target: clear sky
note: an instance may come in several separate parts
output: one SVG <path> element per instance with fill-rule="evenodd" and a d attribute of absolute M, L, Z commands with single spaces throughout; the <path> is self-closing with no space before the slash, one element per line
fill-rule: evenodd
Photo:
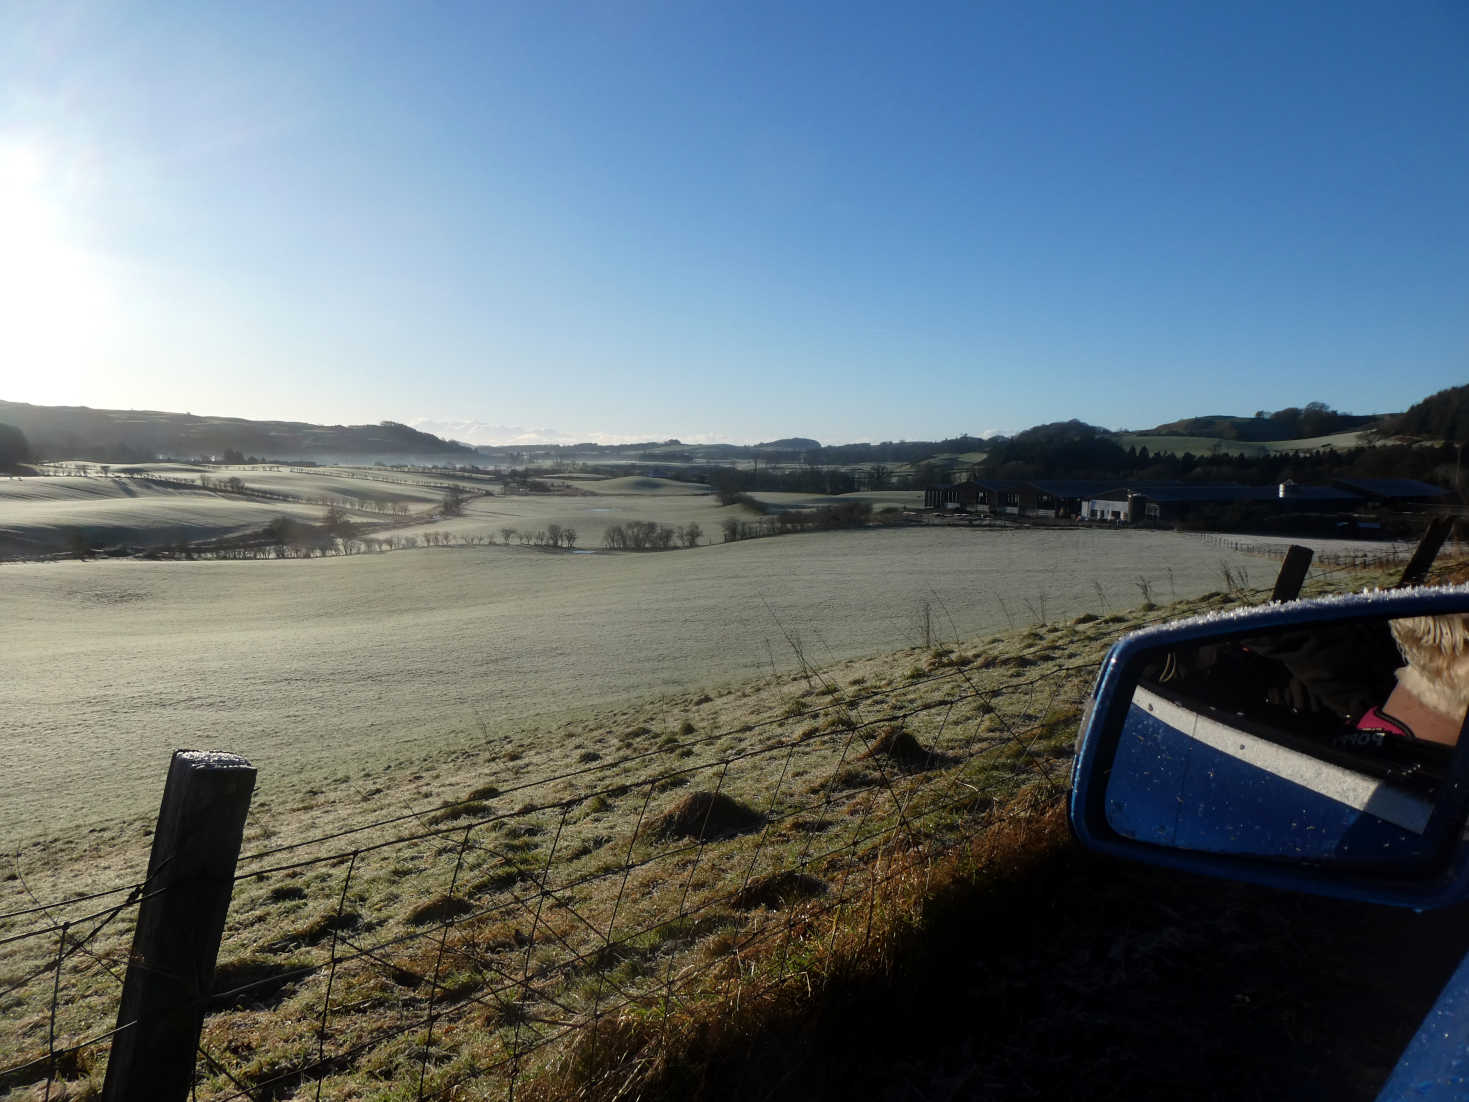
<path fill-rule="evenodd" d="M 1389 412 L 1469 378 L 1469 6 L 1459 0 L 1244 2 L 667 2 L 132 3 L 0 0 L 0 399 L 346 423 L 397 419 L 484 443 L 528 431 L 575 439 L 767 439 L 799 433 L 831 442 L 983 433 L 1076 417 L 1113 428 L 1322 401 L 1349 412 Z"/>

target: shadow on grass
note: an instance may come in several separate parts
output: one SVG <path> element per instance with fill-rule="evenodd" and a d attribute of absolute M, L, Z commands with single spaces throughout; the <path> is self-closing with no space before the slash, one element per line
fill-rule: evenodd
<path fill-rule="evenodd" d="M 654 1023 L 613 1020 L 592 1032 L 526 1098 L 613 1098 L 620 1090 L 644 1099 L 1034 1099 L 1068 1097 L 1099 1099 L 1372 1099 L 1465 948 L 1465 908 L 1426 914 L 1310 898 L 1119 863 L 1082 852 L 1054 811 L 1013 852 L 987 853 L 977 874 L 958 874 L 924 904 L 916 921 L 885 941 L 876 967 L 855 953 L 813 978 L 813 988 L 790 983 L 769 997 L 714 1000 L 663 1031 Z"/>

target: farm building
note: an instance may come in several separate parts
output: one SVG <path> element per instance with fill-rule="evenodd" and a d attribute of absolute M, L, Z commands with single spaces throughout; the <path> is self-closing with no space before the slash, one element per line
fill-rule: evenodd
<path fill-rule="evenodd" d="M 1392 507 L 1447 504 L 1455 497 L 1451 491 L 1431 484 L 1411 479 L 1351 478 L 1333 480 L 1332 486 L 1351 493 L 1375 505 L 1386 505 Z"/>
<path fill-rule="evenodd" d="M 925 489 L 925 507 L 947 511 L 971 512 L 996 515 L 1051 517 L 1070 515 L 1063 510 L 1063 499 L 1044 482 L 998 479 L 972 479 L 961 483 Z"/>
<path fill-rule="evenodd" d="M 1301 484 L 1288 480 L 1277 487 L 1277 500 L 1283 509 L 1292 511 L 1313 512 L 1350 511 L 1364 505 L 1364 495 L 1345 488 L 1338 484 L 1328 485 Z"/>
<path fill-rule="evenodd" d="M 1117 523 L 1163 523 L 1180 520 L 1199 508 L 1248 504 L 1287 513 L 1349 513 L 1369 505 L 1407 506 L 1444 503 L 1454 496 L 1447 490 L 1410 479 L 1365 479 L 1339 480 L 1324 486 L 1287 481 L 1276 485 L 1255 486 L 1233 483 L 1199 483 L 1148 481 L 971 479 L 960 483 L 925 489 L 925 507 L 936 510 L 1025 517 L 1070 518 Z"/>
<path fill-rule="evenodd" d="M 1274 486 L 1250 486 L 1228 483 L 1202 484 L 1174 483 L 1132 483 L 1126 487 L 1106 491 L 1083 502 L 1084 519 L 1123 523 L 1164 522 L 1182 519 L 1197 507 L 1250 503 L 1267 503 L 1279 500 L 1279 488 Z"/>
<path fill-rule="evenodd" d="M 1345 513 L 1360 508 L 1366 503 L 1363 496 L 1339 485 L 1309 485 L 1288 481 L 1274 486 L 1251 486 L 1238 484 L 1138 483 L 1100 493 L 1084 502 L 1083 515 L 1088 519 L 1123 523 L 1164 522 L 1182 519 L 1199 506 L 1248 505 L 1274 507 L 1278 512 L 1301 513 Z"/>
<path fill-rule="evenodd" d="M 951 512 L 961 512 L 974 511 L 976 507 L 983 503 L 984 491 L 977 482 L 971 480 L 925 489 L 924 508 Z"/>
<path fill-rule="evenodd" d="M 1048 494 L 1056 503 L 1057 511 L 1056 515 L 1069 518 L 1079 518 L 1085 515 L 1083 506 L 1084 502 L 1107 491 L 1123 488 L 1125 484 L 1119 480 L 1036 480 L 1031 483 L 1038 491 Z"/>

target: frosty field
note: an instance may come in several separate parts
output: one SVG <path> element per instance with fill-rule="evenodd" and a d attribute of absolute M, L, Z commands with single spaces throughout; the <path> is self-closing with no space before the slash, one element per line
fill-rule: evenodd
<path fill-rule="evenodd" d="M 450 533 L 453 537 L 486 537 L 501 543 L 506 528 L 528 537 L 552 524 L 576 530 L 581 548 L 600 548 L 607 527 L 632 521 L 648 521 L 679 528 L 692 524 L 700 525 L 704 542 L 718 542 L 722 521 L 731 517 L 745 522 L 757 518 L 754 512 L 742 506 L 721 506 L 705 486 L 651 478 L 621 478 L 572 482 L 588 496 L 524 495 L 500 495 L 469 500 L 461 517 L 398 529 L 398 535 L 421 535 L 429 531 Z M 842 495 L 837 501 L 863 501 L 878 509 L 895 506 L 913 508 L 922 506 L 922 491 L 883 491 Z M 835 499 L 823 495 L 761 492 L 750 495 L 780 510 L 829 506 Z"/>
<path fill-rule="evenodd" d="M 247 534 L 284 515 L 306 523 L 321 520 L 324 500 L 355 509 L 400 507 L 419 513 L 443 500 L 442 479 L 388 472 L 325 468 L 299 471 L 274 467 L 201 467 L 187 464 L 161 463 L 116 467 L 105 477 L 97 463 L 69 463 L 52 469 L 89 472 L 0 479 L 0 557 L 40 556 L 66 548 L 68 533 L 82 534 L 95 546 L 151 546 Z M 239 477 L 249 490 L 300 500 L 274 500 L 222 492 L 198 484 L 203 477 L 220 484 L 230 477 Z M 128 477 L 131 473 L 155 476 L 167 482 Z"/>
<path fill-rule="evenodd" d="M 97 544 L 133 543 L 145 538 L 154 543 L 195 540 L 243 532 L 267 524 L 274 516 L 287 515 L 305 521 L 319 518 L 321 508 L 281 502 L 264 503 L 240 498 L 117 478 L 34 477 L 0 480 L 0 551 L 9 554 L 41 553 L 64 545 L 64 533 L 69 530 L 82 531 Z"/>
<path fill-rule="evenodd" d="M 55 562 L 5 566 L 0 614 L 14 639 L 0 691 L 0 752 L 8 768 L 0 804 L 0 835 L 17 841 L 155 808 L 163 771 L 173 747 L 218 748 L 245 754 L 259 767 L 261 791 L 326 782 L 343 770 L 440 753 L 469 740 L 545 726 L 622 701 L 727 681 L 796 662 L 783 633 L 795 634 L 813 663 L 921 643 L 923 604 L 935 636 L 955 637 L 1138 604 L 1142 577 L 1159 601 L 1223 588 L 1221 561 L 1268 588 L 1274 562 L 1210 547 L 1195 537 L 1163 532 L 907 529 L 801 535 L 654 554 L 571 554 L 502 547 L 433 548 L 375 556 L 250 562 Z"/>

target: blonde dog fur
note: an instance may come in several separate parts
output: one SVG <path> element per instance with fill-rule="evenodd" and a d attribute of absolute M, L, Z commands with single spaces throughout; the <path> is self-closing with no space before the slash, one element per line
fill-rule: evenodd
<path fill-rule="evenodd" d="M 1406 618 L 1392 621 L 1391 629 L 1399 650 L 1408 665 L 1395 671 L 1399 684 L 1435 712 L 1454 720 L 1462 720 L 1469 706 L 1469 616 L 1457 614 L 1443 616 Z"/>

